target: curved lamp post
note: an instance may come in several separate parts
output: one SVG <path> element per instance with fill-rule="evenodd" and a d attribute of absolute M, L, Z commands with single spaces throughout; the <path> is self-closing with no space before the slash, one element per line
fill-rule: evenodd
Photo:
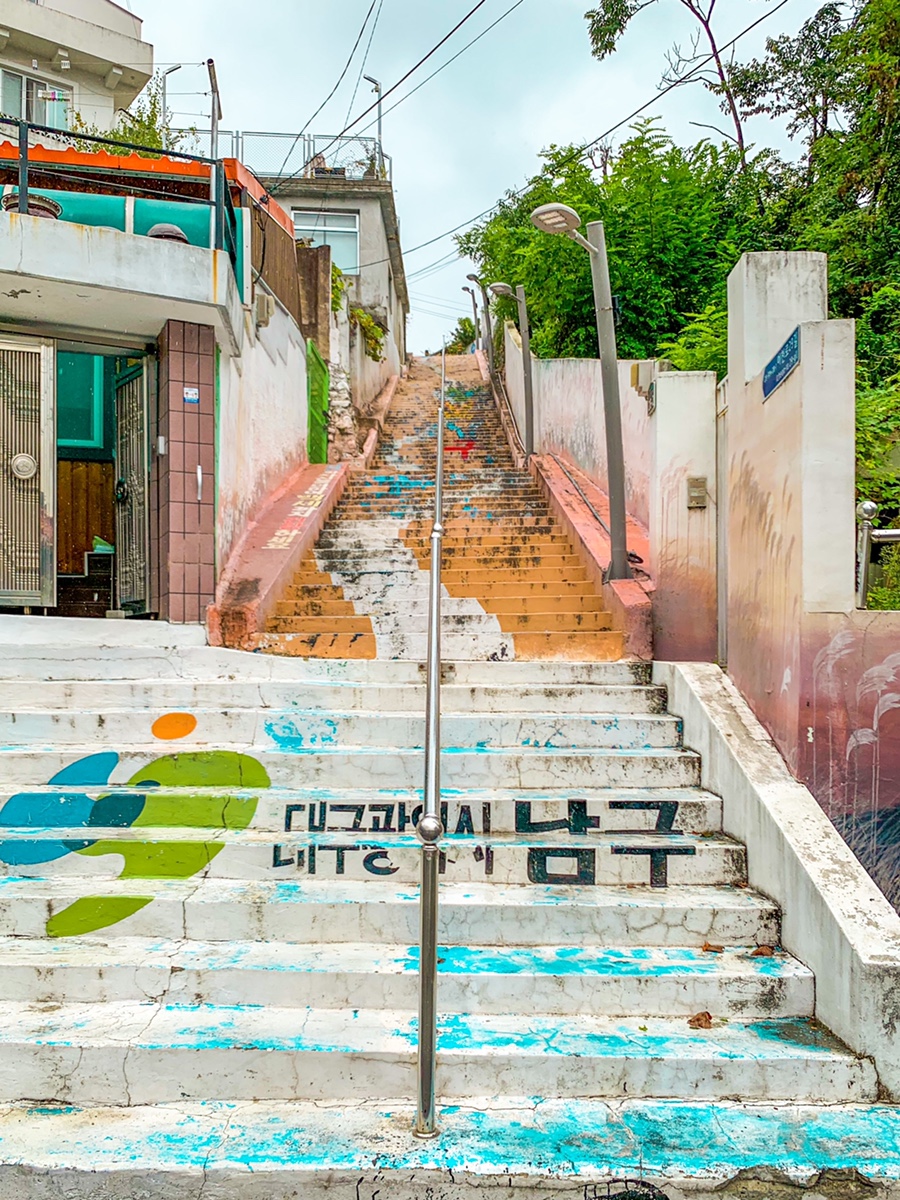
<path fill-rule="evenodd" d="M 515 298 L 518 306 L 519 324 L 522 347 L 525 403 L 525 426 L 523 439 L 526 457 L 530 457 L 534 452 L 534 414 L 533 381 L 528 314 L 524 288 L 520 284 L 514 291 L 510 285 L 503 283 L 490 284 L 490 291 L 496 295 Z"/>
<path fill-rule="evenodd" d="M 475 349 L 481 349 L 480 343 L 479 320 L 476 294 L 473 288 L 464 286 L 461 288 L 470 295 L 472 302 L 475 333 Z"/>
<path fill-rule="evenodd" d="M 489 371 L 492 381 L 495 369 L 494 358 L 493 332 L 491 325 L 491 318 L 487 288 L 478 276 L 470 273 L 466 278 L 480 289 L 483 302 L 484 326 L 484 337 L 486 341 Z"/>
<path fill-rule="evenodd" d="M 586 239 L 580 232 L 581 219 L 575 210 L 560 202 L 537 207 L 531 215 L 532 222 L 541 232 L 566 235 L 588 251 L 591 256 L 593 287 L 601 365 L 606 441 L 610 518 L 611 561 L 606 577 L 608 581 L 633 578 L 627 552 L 624 459 L 614 315 L 603 222 L 588 223 Z"/>

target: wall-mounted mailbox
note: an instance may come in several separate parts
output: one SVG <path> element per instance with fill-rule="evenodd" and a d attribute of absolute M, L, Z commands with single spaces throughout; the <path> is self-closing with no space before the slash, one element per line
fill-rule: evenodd
<path fill-rule="evenodd" d="M 687 481 L 688 487 L 688 509 L 705 509 L 708 505 L 708 484 L 707 477 L 689 477 Z"/>

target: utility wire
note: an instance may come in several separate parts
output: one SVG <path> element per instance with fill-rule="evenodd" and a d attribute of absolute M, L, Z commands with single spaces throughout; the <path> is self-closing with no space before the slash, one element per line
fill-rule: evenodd
<path fill-rule="evenodd" d="M 385 0 L 379 0 L 379 6 L 372 27 L 369 38 L 346 115 L 345 120 L 345 125 L 349 122 L 351 114 L 366 67 L 383 6 Z"/>
<path fill-rule="evenodd" d="M 516 10 L 526 0 L 517 0 L 514 4 L 476 37 L 414 88 L 389 108 L 383 112 L 382 116 L 388 115 L 444 70 L 448 67 Z M 377 119 L 358 132 L 360 136 L 377 124 Z"/>
<path fill-rule="evenodd" d="M 370 18 L 379 0 L 372 0 L 371 4 L 346 63 L 337 81 L 329 94 L 304 125 L 293 141 L 279 171 L 284 170 L 296 146 L 300 139 L 315 119 L 323 110 L 335 94 L 346 76 L 363 37 Z"/>
<path fill-rule="evenodd" d="M 715 55 L 710 54 L 678 80 L 657 91 L 654 96 L 608 129 L 580 147 L 559 162 L 558 166 L 564 166 L 581 160 L 600 142 L 652 106 L 662 97 L 674 90 L 715 59 Z M 428 247 L 492 214 L 501 202 L 497 201 L 487 209 L 439 235 L 409 249 L 402 249 L 401 254 L 408 255 Z M 727 50 L 786 5 L 791 0 L 781 0 L 778 4 L 749 25 L 730 41 L 719 47 L 719 52 Z M 524 194 L 533 185 L 534 178 L 518 189 L 507 193 L 506 200 L 512 200 Z M 359 270 L 390 261 L 387 258 L 360 265 Z"/>
<path fill-rule="evenodd" d="M 320 153 L 325 153 L 366 116 L 373 112 L 383 100 L 394 92 L 443 46 L 449 39 L 483 7 L 487 0 L 478 0 L 475 6 L 426 54 L 399 80 L 370 106 L 345 126 Z M 271 190 L 271 194 L 275 194 L 307 168 L 312 160 L 308 160 L 299 170 L 279 181 Z"/>

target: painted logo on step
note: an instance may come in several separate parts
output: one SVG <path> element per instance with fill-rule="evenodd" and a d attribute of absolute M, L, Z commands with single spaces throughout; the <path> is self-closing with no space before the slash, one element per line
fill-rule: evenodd
<path fill-rule="evenodd" d="M 83 838 L 0 841 L 0 861 L 12 866 L 30 866 L 57 861 L 73 853 L 94 858 L 115 853 L 125 860 L 118 879 L 186 879 L 205 869 L 224 847 L 221 841 L 114 839 L 92 836 L 92 831 L 116 828 L 240 830 L 247 828 L 256 814 L 257 797 L 240 793 L 270 787 L 269 775 L 256 759 L 236 752 L 217 750 L 181 752 L 160 756 L 137 770 L 125 784 L 93 799 L 85 789 L 107 786 L 120 760 L 115 750 L 94 754 L 70 764 L 48 781 L 54 792 L 25 792 L 12 796 L 0 811 L 0 828 L 84 830 Z M 83 897 L 50 917 L 45 927 L 49 937 L 71 937 L 113 926 L 151 903 L 153 896 L 92 896 Z M 190 735 L 197 728 L 197 719 L 189 713 L 169 713 L 153 722 L 152 736 L 170 743 Z"/>

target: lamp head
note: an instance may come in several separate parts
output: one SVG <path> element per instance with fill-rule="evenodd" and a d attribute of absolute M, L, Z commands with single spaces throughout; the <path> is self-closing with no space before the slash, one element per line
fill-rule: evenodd
<path fill-rule="evenodd" d="M 559 203 L 551 203 L 537 207 L 531 214 L 531 221 L 540 231 L 551 234 L 570 234 L 578 230 L 581 225 L 581 219 L 577 212 L 569 206 Z"/>
<path fill-rule="evenodd" d="M 489 289 L 495 296 L 511 297 L 515 298 L 515 293 L 512 287 L 506 283 L 499 282 L 489 285 Z"/>
<path fill-rule="evenodd" d="M 477 285 L 481 286 L 481 280 L 475 273 L 466 275 L 467 280 Z"/>

